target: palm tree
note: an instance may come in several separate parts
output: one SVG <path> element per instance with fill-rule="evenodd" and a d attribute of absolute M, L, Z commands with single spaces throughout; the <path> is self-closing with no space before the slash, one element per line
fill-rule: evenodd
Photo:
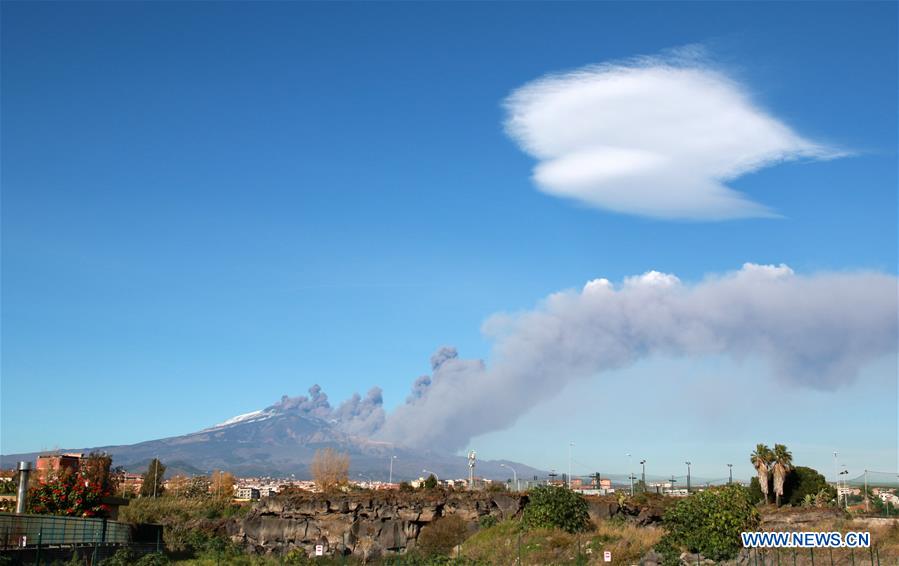
<path fill-rule="evenodd" d="M 759 443 L 751 456 L 751 462 L 757 471 L 760 488 L 764 496 L 766 505 L 768 503 L 769 485 L 769 472 L 771 464 L 774 458 L 774 454 L 768 446 Z"/>
<path fill-rule="evenodd" d="M 788 451 L 786 446 L 781 444 L 775 444 L 773 455 L 773 477 L 774 489 L 776 497 L 776 505 L 780 507 L 780 501 L 784 491 L 784 485 L 786 477 L 792 468 L 792 454 Z"/>

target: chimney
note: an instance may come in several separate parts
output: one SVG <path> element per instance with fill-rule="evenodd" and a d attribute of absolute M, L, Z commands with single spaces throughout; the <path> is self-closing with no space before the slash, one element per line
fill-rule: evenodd
<path fill-rule="evenodd" d="M 18 465 L 19 477 L 16 510 L 16 514 L 21 514 L 25 513 L 29 476 L 32 468 L 30 462 L 24 461 L 20 461 Z"/>

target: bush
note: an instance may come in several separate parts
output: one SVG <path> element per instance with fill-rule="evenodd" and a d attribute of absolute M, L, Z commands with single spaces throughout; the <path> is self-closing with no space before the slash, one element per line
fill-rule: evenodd
<path fill-rule="evenodd" d="M 539 486 L 529 491 L 529 501 L 524 510 L 523 519 L 524 525 L 529 528 L 558 528 L 570 533 L 582 532 L 588 530 L 590 525 L 587 502 L 581 495 L 564 487 L 552 486 Z"/>
<path fill-rule="evenodd" d="M 426 556 L 449 556 L 454 548 L 466 539 L 468 530 L 465 521 L 456 515 L 447 515 L 436 520 L 423 528 L 419 535 L 417 545 L 422 554 Z"/>
<path fill-rule="evenodd" d="M 667 559 L 685 549 L 716 561 L 730 559 L 736 556 L 741 547 L 740 532 L 752 530 L 759 525 L 759 514 L 751 500 L 749 490 L 737 485 L 728 485 L 700 492 L 683 499 L 666 511 L 663 520 L 666 533 L 657 548 Z"/>

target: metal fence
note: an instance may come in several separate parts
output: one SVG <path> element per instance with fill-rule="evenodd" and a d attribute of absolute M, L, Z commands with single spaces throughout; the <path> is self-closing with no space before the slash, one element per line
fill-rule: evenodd
<path fill-rule="evenodd" d="M 43 545 L 68 545 L 104 543 L 113 544 L 126 544 L 132 541 L 131 525 L 101 518 L 89 518 L 43 515 L 0 513 L 0 545 L 4 548 Z"/>

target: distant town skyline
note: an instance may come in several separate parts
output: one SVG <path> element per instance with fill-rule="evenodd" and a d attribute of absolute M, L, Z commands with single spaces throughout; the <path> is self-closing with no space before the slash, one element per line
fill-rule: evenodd
<path fill-rule="evenodd" d="M 797 464 L 813 466 L 830 478 L 841 464 L 851 470 L 899 471 L 899 428 L 895 323 L 897 256 L 897 7 L 896 3 L 657 4 L 441 3 L 6 3 L 2 7 L 2 382 L 0 386 L 0 451 L 4 454 L 132 443 L 193 432 L 303 394 L 316 383 L 356 432 L 403 439 L 566 472 L 571 441 L 573 474 L 637 471 L 639 459 L 661 474 L 675 473 L 689 460 L 699 476 L 753 475 L 748 456 L 757 442 L 788 444 Z M 430 359 L 446 346 L 458 359 L 441 371 Z M 548 337 L 549 320 L 572 323 Z M 759 290 L 787 289 L 773 302 Z"/>

